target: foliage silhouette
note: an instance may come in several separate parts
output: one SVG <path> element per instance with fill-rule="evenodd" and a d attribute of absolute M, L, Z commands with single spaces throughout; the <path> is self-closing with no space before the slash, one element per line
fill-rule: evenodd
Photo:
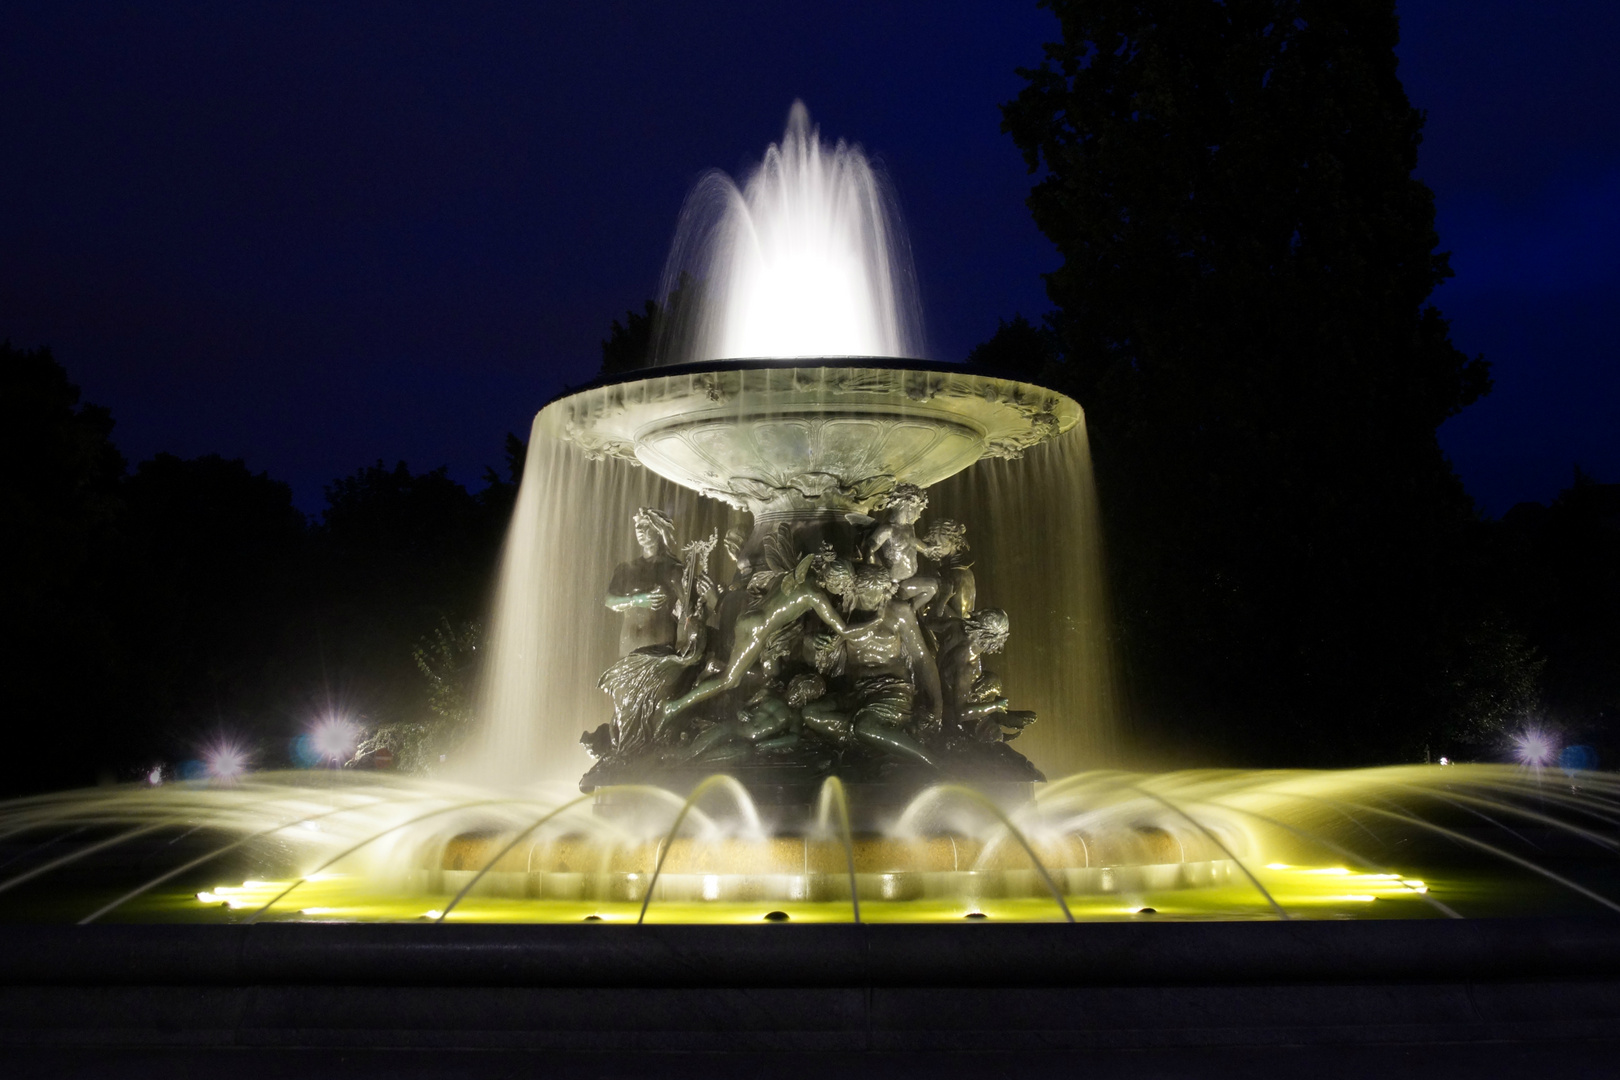
<path fill-rule="evenodd" d="M 106 408 L 82 403 L 80 392 L 47 348 L 19 349 L 0 342 L 0 459 L 4 464 L 0 509 L 0 535 L 9 554 L 5 591 L 6 645 L 0 651 L 9 717 L 8 767 L 0 774 L 0 791 L 34 790 L 95 781 L 100 760 L 127 755 L 136 740 L 116 719 L 130 671 L 118 647 L 118 626 L 108 599 L 120 580 L 113 559 L 119 549 L 125 463 L 110 438 L 114 423 Z"/>
<path fill-rule="evenodd" d="M 1046 279 L 1062 358 L 1052 375 L 1086 406 L 1136 715 L 1158 746 L 1191 746 L 1229 761 L 1301 764 L 1422 757 L 1425 746 L 1532 705 L 1535 661 L 1470 578 L 1481 560 L 1471 503 L 1436 444 L 1436 426 L 1489 390 L 1486 362 L 1460 354 L 1428 295 L 1450 272 L 1434 231 L 1432 193 L 1413 177 L 1423 122 L 1396 78 L 1397 25 L 1393 2 L 1322 3 L 1305 0 L 1048 0 L 1063 33 L 1004 111 L 1004 125 L 1037 177 L 1027 205 L 1064 260 Z M 1458 658 L 1494 649 L 1500 671 L 1479 666 L 1459 685 Z M 1006 324 L 986 349 L 1030 333 Z M 1491 717 L 1469 717 L 1485 701 Z"/>
<path fill-rule="evenodd" d="M 613 320 L 608 338 L 602 341 L 602 363 L 599 374 L 605 376 L 619 375 L 658 363 L 678 362 L 689 358 L 687 352 L 702 305 L 703 283 L 684 270 L 662 300 L 648 299 L 641 311 L 627 310 L 624 324 Z"/>
<path fill-rule="evenodd" d="M 321 521 L 312 523 L 293 507 L 288 486 L 215 454 L 188 460 L 161 453 L 129 473 L 110 436 L 114 424 L 107 410 L 86 404 L 48 350 L 20 350 L 0 344 L 0 424 L 7 467 L 0 495 L 4 533 L 19 572 L 8 575 L 4 671 L 13 716 L 10 768 L 0 774 L 0 796 L 144 775 L 158 761 L 173 767 L 222 737 L 248 746 L 258 767 L 288 764 L 289 742 L 320 714 L 339 710 L 371 726 L 415 724 L 441 742 L 446 687 L 419 667 L 416 652 L 438 664 L 436 636 L 455 626 L 457 643 L 477 631 L 523 464 L 524 443 L 508 435 L 505 480 L 489 474 L 484 490 L 472 494 L 438 470 L 423 473 L 377 463 L 333 483 Z M 464 694 L 470 673 L 463 667 L 451 673 Z"/>

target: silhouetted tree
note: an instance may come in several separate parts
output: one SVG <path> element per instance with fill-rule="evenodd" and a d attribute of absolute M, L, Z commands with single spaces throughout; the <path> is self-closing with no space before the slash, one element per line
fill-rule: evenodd
<path fill-rule="evenodd" d="M 426 710 L 426 690 L 412 657 L 419 642 L 447 619 L 457 623 L 483 615 L 505 519 L 493 520 L 476 499 L 441 468 L 418 474 L 401 461 L 390 469 L 380 461 L 327 486 L 327 507 L 314 533 L 320 595 L 313 634 L 332 694 L 351 709 L 363 708 L 369 721 L 388 722 L 415 717 Z"/>
<path fill-rule="evenodd" d="M 527 453 L 527 442 L 508 431 L 504 443 L 505 475 L 498 474 L 493 468 L 486 467 L 483 476 L 485 486 L 476 496 L 491 527 L 503 533 L 511 515 L 522 480 Z"/>
<path fill-rule="evenodd" d="M 80 391 L 47 348 L 20 350 L 0 342 L 0 526 L 0 539 L 8 553 L 4 591 L 5 646 L 0 651 L 7 696 L 7 750 L 0 774 L 0 793 L 15 793 L 94 781 L 104 761 L 121 756 L 133 742 L 119 712 L 132 671 L 121 653 L 109 592 L 117 584 L 111 557 L 118 549 L 124 460 L 110 439 L 114 421 L 104 407 L 81 403 Z"/>
<path fill-rule="evenodd" d="M 372 727 L 356 749 L 356 765 L 374 764 L 381 752 L 388 752 L 395 770 L 421 775 L 433 772 L 457 750 L 470 733 L 475 715 L 476 681 L 481 671 L 484 637 L 482 622 L 470 619 L 454 625 L 446 618 L 417 644 L 412 657 L 426 684 L 426 711 L 416 711 L 410 719 L 393 721 Z"/>
<path fill-rule="evenodd" d="M 484 611 L 528 448 L 515 434 L 505 437 L 505 478 L 488 470 L 483 490 L 471 494 L 441 469 L 419 474 L 379 462 L 331 484 L 321 522 L 312 526 L 294 506 L 289 486 L 216 454 L 188 460 L 161 453 L 127 475 L 108 410 L 87 404 L 47 349 L 21 350 L 0 343 L 0 528 L 13 562 L 5 579 L 3 672 L 8 691 L 8 764 L 0 773 L 0 795 L 140 776 L 156 761 L 178 762 L 221 735 L 252 745 L 258 766 L 285 766 L 289 742 L 318 714 L 334 706 L 371 723 L 422 726 L 421 753 L 442 753 L 466 725 Z"/>
<path fill-rule="evenodd" d="M 967 358 L 969 363 L 1002 370 L 1015 377 L 1038 379 L 1056 374 L 1053 370 L 1061 355 L 1061 347 L 1056 333 L 1047 325 L 1036 326 L 1021 314 L 1017 314 L 1010 320 L 998 320 L 998 329 L 992 337 L 972 349 Z"/>
<path fill-rule="evenodd" d="M 1601 484 L 1577 468 L 1573 484 L 1547 506 L 1529 502 L 1513 507 L 1495 527 L 1500 546 L 1498 558 L 1507 607 L 1547 659 L 1543 721 L 1561 730 L 1568 739 L 1589 741 L 1598 747 L 1605 769 L 1620 763 L 1620 572 L 1620 484 Z"/>
<path fill-rule="evenodd" d="M 657 301 L 650 299 L 645 302 L 642 312 L 627 310 L 624 324 L 614 319 L 608 338 L 601 342 L 603 360 L 600 374 L 615 375 L 647 366 L 656 332 L 656 325 L 663 312 Z"/>
<path fill-rule="evenodd" d="M 1450 272 L 1436 245 L 1431 191 L 1413 177 L 1422 124 L 1396 77 L 1397 22 L 1391 0 L 1046 0 L 1062 32 L 1004 114 L 1004 126 L 1039 176 L 1027 204 L 1064 261 L 1046 280 L 1063 357 L 1059 378 L 1086 406 L 1136 713 L 1161 742 L 1201 745 L 1231 760 L 1321 763 L 1418 755 L 1487 699 L 1498 712 L 1521 707 L 1530 653 L 1516 648 L 1497 611 L 1476 595 L 1472 506 L 1435 441 L 1436 426 L 1488 390 L 1488 365 L 1458 352 L 1428 295 Z M 1512 670 L 1497 675 L 1458 661 L 1483 634 Z"/>
<path fill-rule="evenodd" d="M 599 374 L 605 376 L 618 375 L 660 362 L 674 362 L 685 359 L 685 343 L 690 341 L 702 303 L 702 283 L 683 270 L 664 301 L 648 299 L 640 312 L 627 310 L 624 324 L 614 319 L 608 338 L 601 342 L 603 361 Z"/>
<path fill-rule="evenodd" d="M 293 506 L 290 486 L 248 469 L 244 462 L 211 455 L 188 460 L 162 453 L 138 466 L 125 485 L 124 547 L 120 554 L 119 619 L 126 652 L 141 674 L 124 709 L 127 717 L 169 735 L 168 751 L 181 753 L 219 731 L 276 742 L 284 729 L 291 688 L 306 674 L 293 664 L 300 649 L 293 620 L 309 600 L 304 516 Z"/>

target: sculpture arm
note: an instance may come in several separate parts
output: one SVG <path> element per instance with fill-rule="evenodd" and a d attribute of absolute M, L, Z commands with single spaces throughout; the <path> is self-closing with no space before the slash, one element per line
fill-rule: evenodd
<path fill-rule="evenodd" d="M 880 613 L 861 623 L 849 625 L 844 629 L 843 633 L 846 638 L 852 640 L 858 640 L 868 638 L 875 632 L 881 629 L 882 617 Z"/>
<path fill-rule="evenodd" d="M 668 606 L 668 597 L 663 587 L 654 585 L 649 591 L 625 595 L 608 595 L 605 599 L 605 606 L 617 613 L 623 613 L 631 609 L 643 608 L 655 611 L 662 611 Z"/>
<path fill-rule="evenodd" d="M 837 610 L 826 595 L 818 589 L 809 593 L 808 598 L 809 606 L 825 624 L 841 635 L 847 634 L 849 630 Z"/>

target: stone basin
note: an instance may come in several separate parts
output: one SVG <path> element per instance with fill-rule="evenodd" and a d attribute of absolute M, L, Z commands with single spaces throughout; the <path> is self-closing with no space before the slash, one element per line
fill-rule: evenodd
<path fill-rule="evenodd" d="M 928 487 L 987 457 L 1012 458 L 1072 428 L 1083 416 L 1078 403 L 1056 391 L 959 365 L 857 358 L 804 361 L 730 361 L 675 369 L 585 388 L 560 399 L 561 435 L 594 459 L 613 457 L 634 461 L 672 481 L 760 517 L 869 511 L 899 482 Z"/>

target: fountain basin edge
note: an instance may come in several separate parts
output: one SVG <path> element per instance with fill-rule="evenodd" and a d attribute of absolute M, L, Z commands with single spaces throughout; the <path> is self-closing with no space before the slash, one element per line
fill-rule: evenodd
<path fill-rule="evenodd" d="M 97 1047 L 158 1056 L 251 1050 L 273 1063 L 308 1049 L 449 1054 L 498 1050 L 591 1069 L 633 1065 L 665 1075 L 740 1075 L 768 1060 L 836 1061 L 876 1070 L 894 1053 L 951 1053 L 949 1076 L 997 1064 L 1079 1064 L 1113 1052 L 1194 1053 L 1205 1065 L 1309 1048 L 1312 1062 L 1356 1046 L 1382 1060 L 1406 1061 L 1413 1047 L 1443 1048 L 1449 1062 L 1512 1061 L 1515 1046 L 1545 1063 L 1620 1046 L 1620 919 L 1491 919 L 1460 921 L 914 926 L 460 926 L 336 925 L 6 927 L 0 930 L 0 1043 L 50 1065 Z M 1141 1070 L 1157 1057 L 1126 1058 Z"/>

